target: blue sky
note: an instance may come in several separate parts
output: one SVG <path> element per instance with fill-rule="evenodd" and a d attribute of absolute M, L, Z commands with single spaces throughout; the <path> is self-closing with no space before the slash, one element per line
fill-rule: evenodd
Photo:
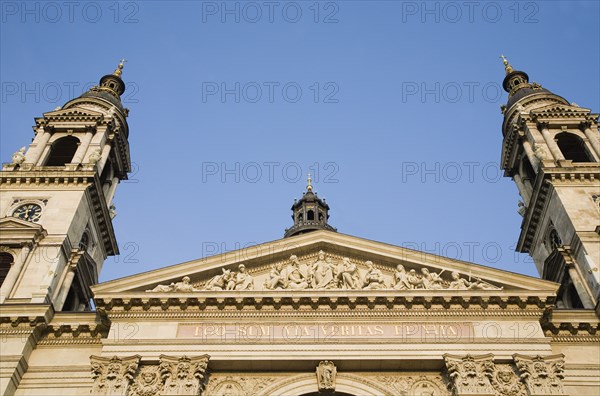
<path fill-rule="evenodd" d="M 58 107 L 113 70 L 121 57 L 127 58 L 123 78 L 129 87 L 122 100 L 129 109 L 130 142 L 134 173 L 120 186 L 115 199 L 118 216 L 113 220 L 122 255 L 107 260 L 100 280 L 107 280 L 276 239 L 291 225 L 290 206 L 304 192 L 306 172 L 313 173 L 315 189 L 332 206 L 330 222 L 342 233 L 414 248 L 529 275 L 538 274 L 530 258 L 513 252 L 522 221 L 516 210 L 519 197 L 512 180 L 502 177 L 498 165 L 501 149 L 501 107 L 507 96 L 500 88 L 504 73 L 499 55 L 504 53 L 516 69 L 527 71 L 531 80 L 584 107 L 600 111 L 600 13 L 598 1 L 452 2 L 362 1 L 284 1 L 262 2 L 182 1 L 22 2 L 2 1 L 0 34 L 1 136 L 0 154 L 3 162 L 32 138 L 33 118 Z"/>

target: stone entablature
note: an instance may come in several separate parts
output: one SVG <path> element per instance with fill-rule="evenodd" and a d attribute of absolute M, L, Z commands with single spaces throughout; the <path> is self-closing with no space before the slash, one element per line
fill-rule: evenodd
<path fill-rule="evenodd" d="M 160 355 L 157 361 L 141 361 L 140 356 L 91 357 L 92 395 L 114 395 L 147 396 L 168 395 L 247 396 L 295 394 L 314 392 L 321 394 L 333 394 L 337 392 L 351 392 L 355 394 L 413 395 L 456 396 L 471 395 L 486 396 L 502 396 L 565 395 L 562 383 L 564 360 L 562 355 L 539 356 L 514 354 L 511 363 L 497 363 L 493 354 L 479 355 L 443 355 L 446 370 L 438 371 L 405 372 L 401 371 L 359 372 L 338 369 L 334 360 L 325 360 L 318 363 L 312 375 L 306 372 L 221 372 L 217 370 L 207 371 L 210 357 L 206 355 L 192 357 Z"/>

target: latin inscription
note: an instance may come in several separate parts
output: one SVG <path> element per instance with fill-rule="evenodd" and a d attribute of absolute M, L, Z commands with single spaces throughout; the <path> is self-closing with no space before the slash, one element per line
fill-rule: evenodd
<path fill-rule="evenodd" d="M 340 324 L 336 323 L 306 324 L 297 323 L 283 324 L 246 323 L 242 324 L 226 323 L 218 324 L 180 324 L 178 328 L 178 338 L 196 338 L 207 341 L 260 342 L 278 341 L 305 342 L 316 341 L 323 342 L 350 339 L 381 339 L 406 340 L 428 342 L 463 342 L 473 338 L 473 325 L 466 323 L 413 323 L 391 324 Z"/>

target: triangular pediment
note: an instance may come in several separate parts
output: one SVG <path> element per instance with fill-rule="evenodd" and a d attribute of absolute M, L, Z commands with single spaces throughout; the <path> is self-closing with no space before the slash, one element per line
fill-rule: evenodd
<path fill-rule="evenodd" d="M 51 120 L 69 121 L 74 120 L 80 121 L 91 120 L 97 120 L 102 119 L 103 115 L 102 113 L 87 109 L 83 109 L 78 107 L 79 108 L 73 108 L 61 109 L 49 112 L 44 113 L 44 118 Z"/>
<path fill-rule="evenodd" d="M 12 230 L 41 230 L 42 226 L 38 224 L 32 222 L 19 219 L 11 216 L 8 216 L 0 219 L 0 229 L 5 230 L 11 229 Z"/>
<path fill-rule="evenodd" d="M 277 293 L 296 292 L 307 293 L 342 292 L 347 293 L 360 292 L 438 293 L 475 292 L 479 293 L 500 292 L 504 294 L 514 292 L 542 292 L 552 296 L 559 286 L 554 283 L 523 275 L 392 245 L 328 231 L 316 231 L 310 233 L 163 268 L 103 283 L 92 287 L 96 296 L 141 295 L 148 297 L 187 293 L 197 295 L 217 295 L 227 292 L 244 293 Z M 243 264 L 247 275 L 240 275 L 239 267 Z M 368 261 L 373 262 L 370 270 Z"/>
<path fill-rule="evenodd" d="M 19 246 L 25 243 L 31 243 L 36 242 L 45 237 L 47 233 L 45 229 L 39 224 L 9 216 L 0 219 L 0 244 L 8 246 Z"/>
<path fill-rule="evenodd" d="M 574 105 L 568 105 L 560 103 L 552 103 L 552 104 L 531 110 L 531 114 L 538 117 L 547 118 L 581 117 L 585 116 L 591 113 L 591 110 Z"/>

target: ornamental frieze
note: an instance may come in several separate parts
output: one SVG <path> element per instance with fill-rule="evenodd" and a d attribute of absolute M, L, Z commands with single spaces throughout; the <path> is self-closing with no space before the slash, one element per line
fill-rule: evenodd
<path fill-rule="evenodd" d="M 369 260 L 362 262 L 345 257 L 335 260 L 323 251 L 319 251 L 315 261 L 301 260 L 295 255 L 290 256 L 289 260 L 272 264 L 267 273 L 251 275 L 244 264 L 239 264 L 236 269 L 222 268 L 220 273 L 207 280 L 198 284 L 192 284 L 189 276 L 182 277 L 181 281 L 168 284 L 161 284 L 145 291 L 150 293 L 215 291 L 280 290 L 398 290 L 502 290 L 502 288 L 478 278 L 466 278 L 456 271 L 435 272 L 426 267 L 406 269 L 403 264 L 398 264 L 395 269 L 379 266 Z"/>

